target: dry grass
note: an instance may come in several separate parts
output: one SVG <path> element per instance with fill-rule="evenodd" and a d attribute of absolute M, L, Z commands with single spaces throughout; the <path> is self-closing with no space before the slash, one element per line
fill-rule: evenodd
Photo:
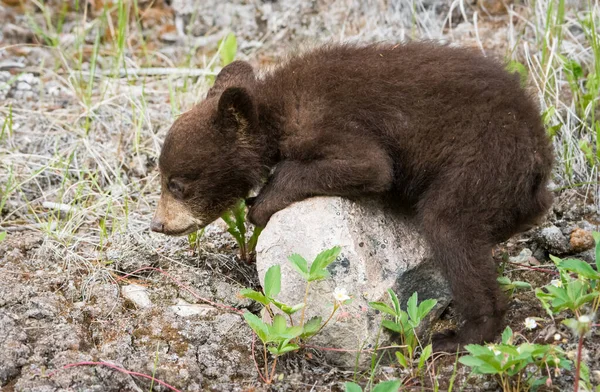
<path fill-rule="evenodd" d="M 0 96 L 10 90 L 8 98 L 0 101 L 0 231 L 40 230 L 44 236 L 43 252 L 66 266 L 65 270 L 84 275 L 82 293 L 88 281 L 111 281 L 103 252 L 116 234 L 146 232 L 160 191 L 155 165 L 162 139 L 174 118 L 202 98 L 220 64 L 217 41 L 227 30 L 208 30 L 208 38 L 183 37 L 176 47 L 157 41 L 157 34 L 165 25 L 149 26 L 147 14 L 136 1 L 120 0 L 105 8 L 74 10 L 76 2 L 67 7 L 52 8 L 54 3 L 30 1 L 19 19 L 37 38 L 38 44 L 16 43 L 0 47 L 0 60 L 25 57 L 41 59 L 11 74 L 0 74 Z M 274 12 L 266 20 L 267 33 L 259 37 L 249 36 L 243 24 L 230 26 L 239 37 L 241 56 L 270 63 L 272 53 L 280 53 L 302 40 L 310 44 L 327 39 L 374 40 L 394 40 L 410 38 L 430 38 L 479 47 L 482 51 L 515 61 L 512 65 L 528 76 L 528 84 L 538 99 L 556 150 L 556 187 L 580 187 L 600 201 L 597 184 L 600 155 L 600 115 L 598 100 L 600 93 L 600 1 L 534 0 L 510 6 L 508 14 L 488 15 L 488 10 L 470 6 L 466 0 L 443 1 L 438 8 L 427 6 L 425 1 L 394 2 L 395 7 L 383 1 L 333 0 L 308 4 L 299 1 L 297 9 Z M 197 11 L 190 16 L 190 25 L 202 19 Z M 308 18 L 315 10 L 309 7 L 317 7 L 318 17 Z M 269 11 L 264 1 L 260 12 Z M 459 17 L 466 20 L 456 26 Z"/>

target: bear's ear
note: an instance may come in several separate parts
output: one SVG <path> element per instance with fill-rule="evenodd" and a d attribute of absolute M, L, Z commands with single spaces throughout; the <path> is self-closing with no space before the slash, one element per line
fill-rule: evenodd
<path fill-rule="evenodd" d="M 218 105 L 216 121 L 217 126 L 223 133 L 238 133 L 243 132 L 256 126 L 257 119 L 257 115 L 254 103 L 252 98 L 248 91 L 244 88 L 238 87 L 229 87 L 221 94 Z"/>
<path fill-rule="evenodd" d="M 215 97 L 220 93 L 224 91 L 227 87 L 238 86 L 252 87 L 255 81 L 254 71 L 251 65 L 243 61 L 234 61 L 223 68 L 217 76 L 214 84 L 207 93 L 207 98 Z"/>

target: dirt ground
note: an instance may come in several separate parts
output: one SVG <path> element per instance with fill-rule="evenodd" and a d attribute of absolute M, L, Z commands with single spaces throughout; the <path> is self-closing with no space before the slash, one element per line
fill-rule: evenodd
<path fill-rule="evenodd" d="M 238 311 L 260 309 L 237 294 L 243 287 L 259 287 L 255 267 L 238 260 L 237 246 L 220 221 L 210 225 L 195 245 L 186 238 L 170 238 L 150 233 L 148 227 L 160 189 L 155 166 L 162 139 L 175 116 L 201 99 L 210 83 L 204 76 L 177 76 L 172 69 L 211 69 L 211 61 L 224 30 L 232 30 L 238 38 L 238 56 L 256 65 L 270 65 L 290 49 L 338 39 L 369 41 L 414 38 L 437 38 L 457 44 L 479 46 L 490 55 L 503 56 L 511 50 L 510 18 L 518 19 L 519 5 L 511 15 L 495 7 L 496 1 L 462 2 L 454 8 L 451 1 L 394 2 L 312 1 L 208 1 L 189 6 L 193 2 L 137 1 L 143 17 L 132 25 L 122 60 L 119 48 L 111 43 L 120 22 L 113 2 L 89 1 L 78 10 L 75 2 L 25 2 L 1 0 L 0 19 L 3 23 L 0 45 L 0 179 L 0 231 L 8 234 L 0 244 L 0 391 L 161 391 L 169 389 L 136 374 L 120 372 L 97 362 L 107 362 L 129 371 L 152 376 L 182 391 L 342 391 L 344 382 L 359 379 L 363 384 L 370 376 L 369 369 L 344 369 L 326 364 L 318 350 L 305 350 L 288 355 L 278 364 L 275 386 L 267 387 L 259 380 L 253 355 L 254 338 Z M 536 263 L 504 264 L 506 276 L 531 283 L 534 289 L 548 283 L 553 275 L 530 268 L 553 269 L 547 253 L 578 254 L 568 242 L 575 227 L 590 232 L 598 229 L 599 218 L 593 189 L 582 187 L 556 191 L 556 203 L 542 226 L 557 228 L 560 238 L 550 238 L 539 227 L 496 247 L 495 258 L 516 257 L 527 248 Z M 564 338 L 558 344 L 573 357 L 577 346 L 570 331 L 547 315 L 531 290 L 516 293 L 511 299 L 507 323 L 533 342 L 551 342 L 557 332 Z M 473 376 L 459 364 L 454 387 L 464 391 L 500 391 L 499 383 L 491 377 Z M 594 384 L 600 385 L 600 333 L 597 328 L 587 340 L 583 353 Z M 445 391 L 454 370 L 455 356 L 436 357 L 429 377 L 436 377 Z M 381 380 L 406 377 L 397 367 L 384 361 L 374 376 Z M 573 373 L 563 371 L 546 390 L 572 390 Z M 122 63 L 134 70 L 151 67 L 171 70 L 171 74 L 120 75 Z M 406 390 L 430 390 L 431 380 L 406 380 Z M 528 332 L 523 325 L 526 317 L 540 317 L 539 328 Z M 127 290 L 141 292 L 145 305 L 126 298 Z M 590 261 L 594 253 L 587 249 L 577 255 Z M 61 29 L 57 28 L 57 14 L 65 10 Z M 447 323 L 453 316 L 450 308 L 440 323 Z M 96 32 L 102 31 L 100 44 L 95 47 Z M 557 178 L 555 188 L 565 185 Z"/>

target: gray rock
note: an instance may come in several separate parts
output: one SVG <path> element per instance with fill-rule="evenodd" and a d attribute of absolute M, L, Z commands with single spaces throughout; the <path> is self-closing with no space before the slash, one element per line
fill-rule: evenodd
<path fill-rule="evenodd" d="M 536 233 L 535 237 L 538 243 L 546 250 L 552 254 L 559 255 L 569 253 L 570 249 L 569 239 L 562 233 L 561 229 L 554 225 L 550 225 L 541 229 Z"/>
<path fill-rule="evenodd" d="M 331 278 L 311 284 L 306 317 L 321 316 L 326 319 L 332 311 L 333 292 L 336 287 L 344 288 L 353 298 L 351 304 L 344 306 L 326 328 L 311 340 L 310 345 L 340 348 L 352 350 L 373 347 L 376 343 L 382 315 L 367 306 L 370 301 L 390 301 L 386 292 L 390 287 L 398 294 L 401 304 L 405 305 L 410 295 L 417 290 L 420 301 L 429 298 L 438 298 L 438 304 L 431 317 L 437 317 L 450 301 L 450 293 L 445 281 L 433 266 L 425 243 L 417 232 L 415 224 L 410 218 L 387 208 L 379 201 L 351 201 L 340 198 L 318 197 L 299 202 L 274 215 L 260 237 L 257 246 L 257 267 L 261 283 L 267 268 L 280 263 L 282 274 L 281 292 L 277 299 L 288 304 L 302 303 L 306 285 L 286 258 L 296 252 L 306 258 L 310 263 L 319 252 L 337 245 L 343 247 L 340 255 L 330 266 Z M 329 360 L 343 366 L 354 366 L 356 355 L 336 353 L 328 356 Z M 378 345 L 387 345 L 392 338 L 385 332 L 379 338 Z M 295 315 L 296 321 L 300 318 L 299 312 Z"/>
<path fill-rule="evenodd" d="M 528 264 L 529 260 L 532 256 L 532 252 L 529 248 L 524 248 L 517 256 L 509 257 L 509 261 L 514 263 L 523 264 Z"/>
<path fill-rule="evenodd" d="M 130 285 L 122 286 L 121 289 L 122 296 L 135 304 L 137 308 L 148 308 L 152 306 L 152 302 L 145 287 L 133 284 Z"/>

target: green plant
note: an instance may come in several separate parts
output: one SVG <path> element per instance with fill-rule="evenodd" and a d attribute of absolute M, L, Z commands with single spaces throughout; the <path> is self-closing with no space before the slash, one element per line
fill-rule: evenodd
<path fill-rule="evenodd" d="M 251 262 L 254 260 L 255 250 L 259 235 L 262 231 L 263 228 L 255 227 L 248 239 L 247 234 L 249 230 L 247 229 L 246 208 L 245 200 L 241 199 L 231 210 L 225 212 L 221 217 L 224 220 L 228 227 L 227 231 L 234 237 L 240 249 L 240 258 L 247 262 Z"/>
<path fill-rule="evenodd" d="M 382 326 L 390 330 L 399 334 L 402 348 L 395 353 L 398 363 L 404 368 L 412 371 L 414 368 L 414 363 L 417 351 L 421 347 L 416 332 L 422 321 L 437 304 L 437 300 L 433 299 L 428 299 L 418 304 L 418 295 L 416 292 L 407 300 L 407 311 L 402 310 L 397 296 L 391 289 L 387 289 L 392 303 L 392 307 L 382 302 L 369 302 L 370 307 L 392 316 L 391 320 L 386 319 L 382 321 Z M 433 346 L 429 345 L 422 349 L 416 370 L 419 375 L 421 373 L 427 360 L 431 355 Z"/>
<path fill-rule="evenodd" d="M 244 289 L 239 293 L 245 297 L 261 303 L 272 319 L 272 323 L 268 324 L 250 312 L 244 314 L 245 320 L 263 343 L 264 365 L 265 379 L 267 383 L 272 383 L 278 357 L 288 352 L 299 350 L 301 341 L 306 341 L 318 333 L 327 325 L 341 305 L 348 302 L 350 298 L 342 290 L 336 289 L 333 310 L 328 319 L 324 323 L 322 317 L 316 316 L 304 323 L 304 310 L 307 305 L 308 288 L 311 282 L 325 279 L 330 276 L 326 268 L 333 262 L 341 251 L 339 246 L 320 252 L 309 267 L 307 262 L 302 256 L 295 254 L 288 258 L 294 267 L 307 282 L 306 294 L 302 303 L 294 305 L 285 304 L 275 299 L 281 290 L 281 269 L 279 265 L 271 266 L 265 273 L 263 293 L 250 289 Z M 268 366 L 267 350 L 274 356 L 272 369 L 269 373 Z M 299 323 L 295 325 L 292 315 L 302 309 L 302 313 Z M 277 308 L 289 318 L 289 325 L 284 316 L 280 314 L 275 314 L 273 307 Z"/>
<path fill-rule="evenodd" d="M 507 276 L 502 276 L 497 278 L 498 283 L 499 283 L 502 290 L 508 293 L 511 298 L 515 291 L 520 290 L 530 289 L 533 287 L 529 283 L 521 281 L 511 281 Z"/>
<path fill-rule="evenodd" d="M 381 382 L 374 386 L 371 390 L 373 392 L 395 392 L 399 391 L 402 384 L 401 380 L 393 380 Z M 345 382 L 345 392 L 362 392 L 363 390 L 360 385 L 352 382 Z"/>
<path fill-rule="evenodd" d="M 595 261 L 596 269 L 585 261 L 576 259 L 561 259 L 551 255 L 550 257 L 555 264 L 559 272 L 559 279 L 555 279 L 549 284 L 541 288 L 536 289 L 536 295 L 548 313 L 552 318 L 564 311 L 570 311 L 575 317 L 568 318 L 561 320 L 563 324 L 569 327 L 578 338 L 578 345 L 576 361 L 575 390 L 578 390 L 580 378 L 589 386 L 589 371 L 586 364 L 582 362 L 581 355 L 584 340 L 586 335 L 592 328 L 592 321 L 600 306 L 600 233 L 594 231 L 593 235 L 595 242 Z"/>
<path fill-rule="evenodd" d="M 473 374 L 489 374 L 497 377 L 504 391 L 535 390 L 542 385 L 551 385 L 552 375 L 550 369 L 554 368 L 554 374 L 559 375 L 561 369 L 570 369 L 571 363 L 567 360 L 564 352 L 554 345 L 541 345 L 525 342 L 518 345 L 514 345 L 515 335 L 510 327 L 506 327 L 502 335 L 502 344 L 478 345 L 472 344 L 464 347 L 470 354 L 459 358 L 459 362 L 471 368 Z"/>
<path fill-rule="evenodd" d="M 191 249 L 197 249 L 201 238 L 203 237 L 205 230 L 204 228 L 202 229 L 192 233 L 188 234 L 188 242 Z"/>
<path fill-rule="evenodd" d="M 7 236 L 7 232 L 3 231 L 5 232 L 0 232 L 0 242 L 4 241 L 5 240 Z"/>

